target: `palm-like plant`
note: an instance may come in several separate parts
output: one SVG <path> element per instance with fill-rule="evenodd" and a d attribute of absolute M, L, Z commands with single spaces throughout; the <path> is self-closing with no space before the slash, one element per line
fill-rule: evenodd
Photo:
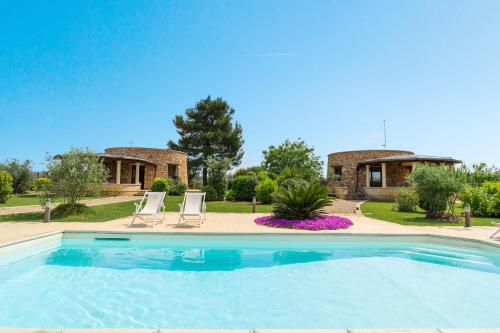
<path fill-rule="evenodd" d="M 280 187 L 273 195 L 273 215 L 277 218 L 283 218 L 292 220 L 311 219 L 323 212 L 323 208 L 331 203 L 332 199 L 327 196 L 327 189 L 324 187 L 316 184 L 304 182 L 294 182 L 286 187 Z"/>

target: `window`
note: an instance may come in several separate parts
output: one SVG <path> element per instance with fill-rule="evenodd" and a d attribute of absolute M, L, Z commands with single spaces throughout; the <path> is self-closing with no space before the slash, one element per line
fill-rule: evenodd
<path fill-rule="evenodd" d="M 333 176 L 335 181 L 341 181 L 342 179 L 342 166 L 338 166 L 338 165 L 333 167 L 333 172 L 334 170 Z"/>
<path fill-rule="evenodd" d="M 382 185 L 382 171 L 380 166 L 371 166 L 370 169 L 370 187 L 381 187 Z"/>

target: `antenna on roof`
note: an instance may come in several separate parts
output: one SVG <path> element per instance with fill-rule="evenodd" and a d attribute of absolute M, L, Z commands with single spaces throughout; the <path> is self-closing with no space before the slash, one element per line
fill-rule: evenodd
<path fill-rule="evenodd" d="M 385 150 L 387 147 L 386 132 L 386 120 L 383 120 L 384 136 L 384 144 L 382 145 L 384 148 Z"/>

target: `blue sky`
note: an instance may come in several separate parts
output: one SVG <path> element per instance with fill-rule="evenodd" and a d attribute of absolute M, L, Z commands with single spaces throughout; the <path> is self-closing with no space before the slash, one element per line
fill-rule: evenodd
<path fill-rule="evenodd" d="M 73 146 L 86 146 L 98 152 L 109 146 L 141 146 L 164 147 L 169 139 L 177 137 L 171 119 L 207 95 L 224 97 L 236 110 L 236 119 L 243 125 L 245 144 L 244 165 L 260 164 L 263 150 L 269 145 L 300 137 L 315 148 L 323 159 L 332 151 L 379 148 L 383 143 L 382 119 L 387 120 L 388 148 L 412 150 L 420 154 L 453 156 L 469 163 L 482 161 L 500 166 L 500 19 L 500 1 L 374 1 L 187 1 L 6 1 L 0 1 L 0 159 L 13 158 L 34 160 L 36 169 L 43 169 L 44 154 L 62 152 Z"/>

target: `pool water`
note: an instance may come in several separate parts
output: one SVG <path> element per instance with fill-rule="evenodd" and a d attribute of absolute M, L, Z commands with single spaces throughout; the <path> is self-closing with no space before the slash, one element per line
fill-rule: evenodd
<path fill-rule="evenodd" d="M 0 327 L 42 327 L 49 328 L 72 327 L 223 328 L 329 328 L 480 327 L 500 327 L 500 251 L 498 247 L 430 238 L 332 237 L 275 236 L 271 237 L 207 236 L 192 237 L 166 236 L 159 240 L 114 240 L 87 238 L 63 238 L 54 248 L 37 251 L 23 258 L 0 266 Z"/>

